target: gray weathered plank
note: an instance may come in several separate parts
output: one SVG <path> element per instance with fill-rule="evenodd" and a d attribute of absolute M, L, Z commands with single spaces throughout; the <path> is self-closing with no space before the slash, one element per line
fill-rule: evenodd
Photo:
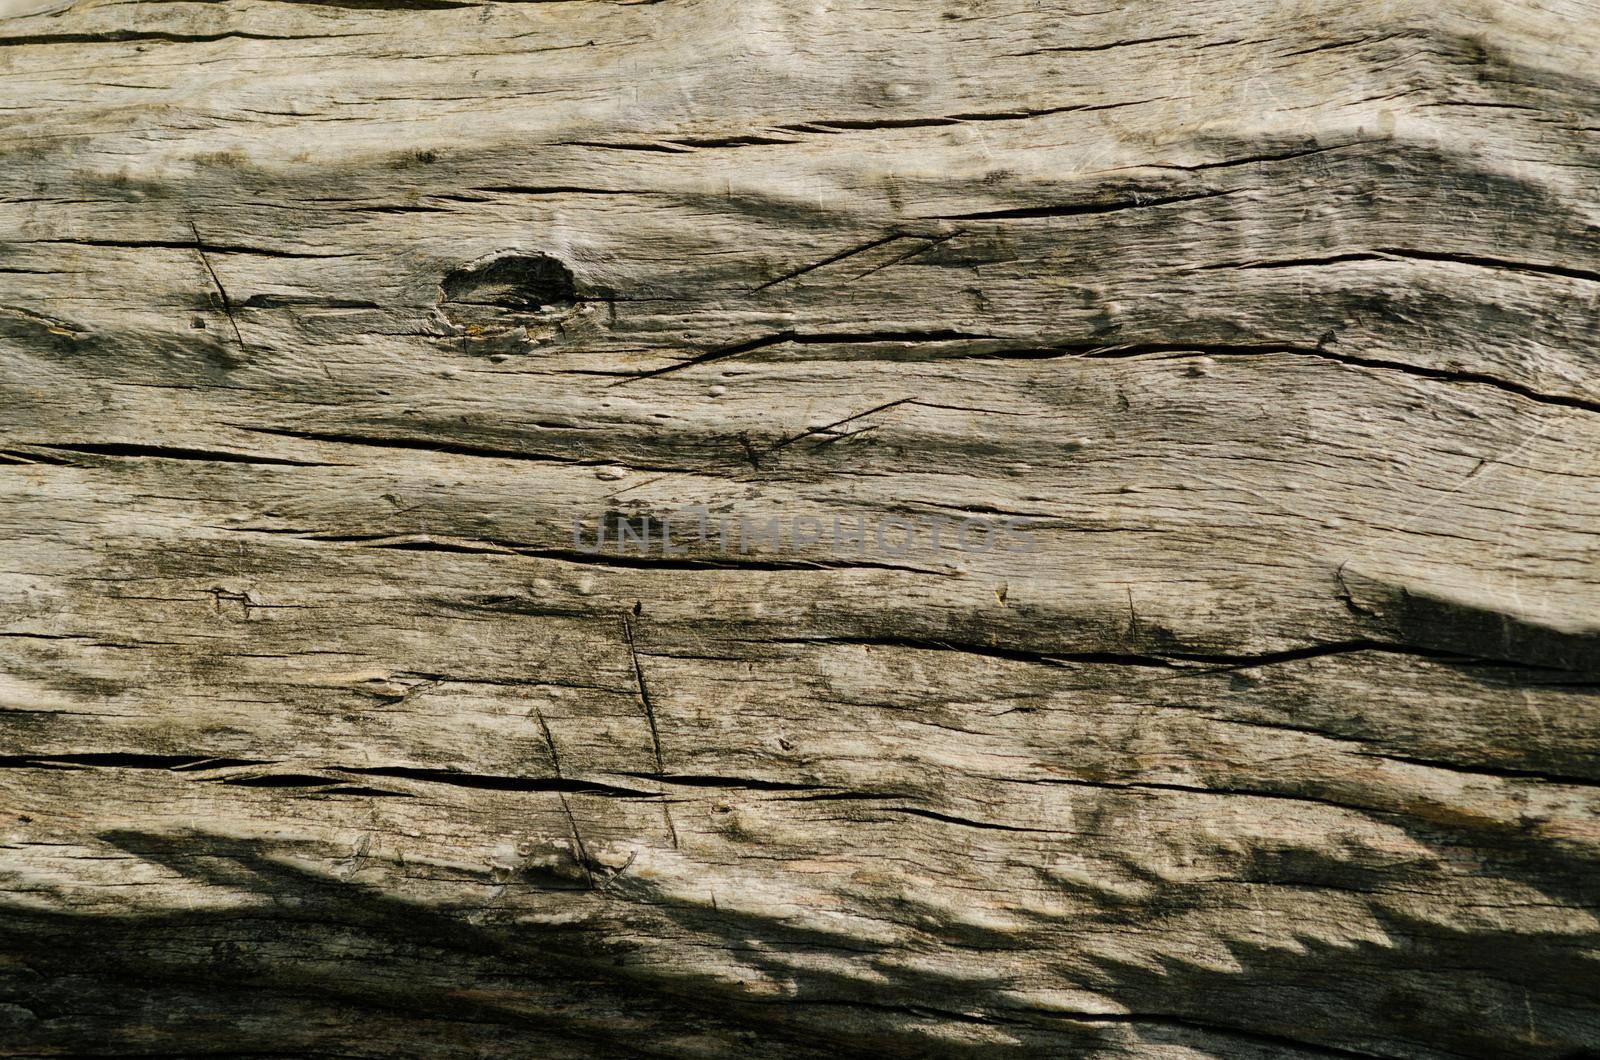
<path fill-rule="evenodd" d="M 1590 2 L 1276 4 L 642 0 L 154 3 L 26 4 L 0 24 L 0 527 L 0 905 L 0 1055 L 686 1056 L 1581 1056 L 1600 1047 L 1594 880 L 1600 707 L 1600 182 L 1600 11 Z M 735 534 L 661 546 L 660 521 L 700 506 Z M 867 525 L 865 549 L 792 532 L 796 518 Z M 655 532 L 650 549 L 592 548 L 595 523 Z M 985 553 L 962 548 L 961 522 L 1016 533 Z M 738 546 L 738 528 L 777 517 L 787 536 Z M 869 528 L 910 523 L 913 548 L 880 547 Z"/>

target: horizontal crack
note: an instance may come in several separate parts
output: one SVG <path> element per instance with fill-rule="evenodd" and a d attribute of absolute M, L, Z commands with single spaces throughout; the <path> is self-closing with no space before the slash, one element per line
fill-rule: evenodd
<path fill-rule="evenodd" d="M 357 255 L 342 254 L 309 253 L 257 247 L 203 243 L 198 246 L 193 238 L 181 240 L 124 240 L 81 238 L 49 238 L 45 239 L 19 240 L 13 242 L 35 245 L 40 244 L 56 244 L 114 249 L 168 249 L 219 254 L 243 254 L 269 257 L 307 259 L 326 259 L 352 257 Z"/>
<path fill-rule="evenodd" d="M 804 333 L 788 330 L 711 350 L 664 367 L 634 374 L 611 384 L 617 386 L 681 371 L 704 364 L 784 344 L 808 345 L 827 344 L 868 344 L 912 342 L 933 342 L 994 339 L 995 337 L 943 329 L 916 331 L 815 333 Z M 824 262 L 799 272 L 811 271 L 829 262 Z M 842 260 L 848 253 L 833 260 Z"/>
<path fill-rule="evenodd" d="M 1233 189 L 1224 191 L 1213 191 L 1184 195 L 1157 196 L 1110 201 L 1014 208 L 954 214 L 931 215 L 917 218 L 923 220 L 991 220 L 1045 218 L 1096 215 L 1231 196 L 1255 189 Z"/>
<path fill-rule="evenodd" d="M 1390 261 L 1401 259 L 1465 265 L 1472 267 L 1526 274 L 1547 275 L 1600 283 L 1600 272 L 1568 266 L 1447 252 L 1425 251 L 1408 248 L 1378 247 L 1368 251 L 1356 251 L 1312 258 L 1272 259 L 1201 266 L 1194 271 L 1226 269 L 1250 270 L 1313 267 L 1354 262 Z"/>
<path fill-rule="evenodd" d="M 251 433 L 336 444 L 433 452 L 448 455 L 457 455 L 560 464 L 572 466 L 591 466 L 604 461 L 577 459 L 521 450 L 410 437 L 396 437 L 302 430 L 287 428 L 253 426 L 238 424 L 224 424 L 230 427 Z"/>
<path fill-rule="evenodd" d="M 1078 53 L 1106 51 L 1149 44 L 1200 38 L 1200 34 L 1180 33 L 1144 38 L 1126 39 L 1097 44 L 1049 46 L 1018 53 L 1011 53 L 1008 57 L 1026 57 L 1054 53 Z"/>
<path fill-rule="evenodd" d="M 750 790 L 829 792 L 835 790 L 824 785 L 713 775 L 670 774 L 658 772 L 617 771 L 616 775 L 678 786 Z"/>
<path fill-rule="evenodd" d="M 962 643 L 930 638 L 882 636 L 822 636 L 810 637 L 735 640 L 736 643 L 792 645 L 891 647 L 915 650 L 955 652 L 1012 661 L 1056 666 L 1085 663 L 1183 670 L 1197 674 L 1227 672 L 1312 659 L 1366 652 L 1383 653 L 1461 663 L 1484 663 L 1521 669 L 1550 669 L 1470 656 L 1452 652 L 1395 642 L 1354 640 L 1253 654 L 1167 651 L 1156 653 L 1130 653 L 1110 651 L 1051 651 Z"/>
<path fill-rule="evenodd" d="M 1600 778 L 1576 776 L 1532 769 L 1483 765 L 1471 765 L 1434 759 L 1421 758 L 1374 751 L 1356 751 L 1355 753 L 1367 757 L 1404 764 L 1444 770 L 1455 773 L 1504 779 L 1517 779 L 1541 781 L 1553 784 L 1593 788 L 1600 788 Z"/>
<path fill-rule="evenodd" d="M 209 450 L 136 443 L 45 443 L 30 442 L 25 444 L 48 450 L 106 456 L 179 460 L 256 465 L 311 467 L 329 467 L 338 465 L 215 450 Z"/>
<path fill-rule="evenodd" d="M 51 769 L 92 768 L 161 770 L 186 772 L 272 764 L 260 760 L 231 758 L 201 755 L 176 755 L 112 752 L 99 753 L 25 754 L 0 756 L 0 768 L 28 769 L 33 768 Z"/>
<path fill-rule="evenodd" d="M 656 799 L 661 793 L 626 788 L 595 782 L 555 777 L 536 778 L 474 773 L 448 769 L 405 767 L 350 767 L 334 766 L 329 771 L 350 775 L 405 779 L 473 789 L 525 792 L 557 792 L 567 794 L 588 794 L 622 798 Z"/>
<path fill-rule="evenodd" d="M 768 571 L 880 570 L 946 577 L 961 577 L 960 571 L 926 568 L 861 559 L 851 560 L 769 560 L 752 557 L 736 558 L 719 553 L 714 557 L 670 557 L 636 556 L 578 549 L 547 548 L 495 539 L 454 539 L 423 535 L 341 534 L 279 528 L 214 526 L 216 530 L 231 533 L 245 533 L 298 538 L 316 542 L 348 544 L 389 550 L 463 554 L 516 556 L 627 569 L 703 571 L 727 570 Z"/>
<path fill-rule="evenodd" d="M 1144 163 L 1118 168 L 1133 169 L 1145 168 L 1178 170 L 1190 172 L 1284 161 L 1361 146 L 1383 143 L 1385 141 L 1365 140 L 1353 141 L 1327 146 L 1320 146 L 1280 152 L 1190 164 L 1172 163 Z"/>
<path fill-rule="evenodd" d="M 236 31 L 208 34 L 186 34 L 156 31 L 118 30 L 107 30 L 98 32 L 0 36 L 0 47 L 34 45 L 111 43 L 138 42 L 207 43 L 231 40 L 294 41 L 332 39 L 372 35 L 363 33 L 350 33 L 299 35 L 275 35 Z"/>
<path fill-rule="evenodd" d="M 591 781 L 484 774 L 448 769 L 393 766 L 359 767 L 310 765 L 316 772 L 266 772 L 228 775 L 216 779 L 227 785 L 270 788 L 315 787 L 346 784 L 342 780 L 322 774 L 403 779 L 474 789 L 526 792 L 551 792 L 604 795 L 609 797 L 656 799 L 661 793 L 632 789 Z M 200 773 L 248 767 L 271 767 L 280 763 L 262 760 L 231 758 L 192 754 L 180 755 L 125 753 L 42 754 L 0 755 L 0 769 L 124 769 Z"/>
<path fill-rule="evenodd" d="M 986 830 L 1056 835 L 1074 834 L 1064 830 L 1008 825 L 971 819 L 915 807 L 890 806 L 874 808 L 881 811 L 913 816 L 949 824 Z"/>
<path fill-rule="evenodd" d="M 1005 660 L 1048 665 L 1084 662 L 1164 668 L 1171 668 L 1177 665 L 1169 659 L 1148 655 L 1105 652 L 1043 652 L 989 645 L 977 645 L 911 637 L 871 636 L 820 636 L 815 637 L 752 639 L 737 642 L 751 644 L 888 647 L 916 650 L 955 652 Z"/>

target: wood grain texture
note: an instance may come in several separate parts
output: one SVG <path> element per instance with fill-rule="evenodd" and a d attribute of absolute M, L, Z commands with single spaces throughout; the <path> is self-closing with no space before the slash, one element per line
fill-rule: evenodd
<path fill-rule="evenodd" d="M 0 33 L 0 908 L 0 1055 L 455 1057 L 1591 1057 L 1600 1049 L 1600 562 L 1600 10 L 1591 0 L 982 2 L 703 0 L 89 2 L 21 5 Z M 645 529 L 694 506 L 726 520 L 785 521 L 781 541 L 679 540 L 684 553 L 586 547 L 573 522 Z M 923 528 L 902 551 L 794 536 L 795 517 Z M 962 548 L 953 526 L 1022 526 L 1031 550 Z"/>

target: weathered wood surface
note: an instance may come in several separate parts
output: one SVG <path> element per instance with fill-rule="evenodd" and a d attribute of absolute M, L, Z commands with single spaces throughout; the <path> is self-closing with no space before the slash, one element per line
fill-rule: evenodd
<path fill-rule="evenodd" d="M 1600 760 L 1600 86 L 1600 9 L 1593 2 L 1113 3 L 722 0 L 242 3 L 82 2 L 0 22 L 0 822 L 0 1055 L 677 1056 L 1581 1057 L 1600 1049 Z M 1037 550 L 852 552 L 817 542 L 625 556 L 575 547 L 573 519 L 648 518 L 697 504 L 736 518 L 1024 519 Z"/>

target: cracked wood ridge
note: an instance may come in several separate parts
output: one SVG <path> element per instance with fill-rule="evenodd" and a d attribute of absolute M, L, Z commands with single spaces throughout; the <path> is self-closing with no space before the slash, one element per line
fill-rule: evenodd
<path fill-rule="evenodd" d="M 1031 0 L 386 0 L 16 3 L 0 23 L 0 725 L 0 1055 L 261 1055 L 391 1057 L 1594 1057 L 1600 1049 L 1600 561 L 1600 10 L 1592 0 L 1145 0 L 1120 5 Z M 622 553 L 574 541 L 573 520 L 647 521 L 695 505 L 723 515 L 1026 521 L 1034 551 L 920 546 L 899 556 L 808 541 Z"/>

